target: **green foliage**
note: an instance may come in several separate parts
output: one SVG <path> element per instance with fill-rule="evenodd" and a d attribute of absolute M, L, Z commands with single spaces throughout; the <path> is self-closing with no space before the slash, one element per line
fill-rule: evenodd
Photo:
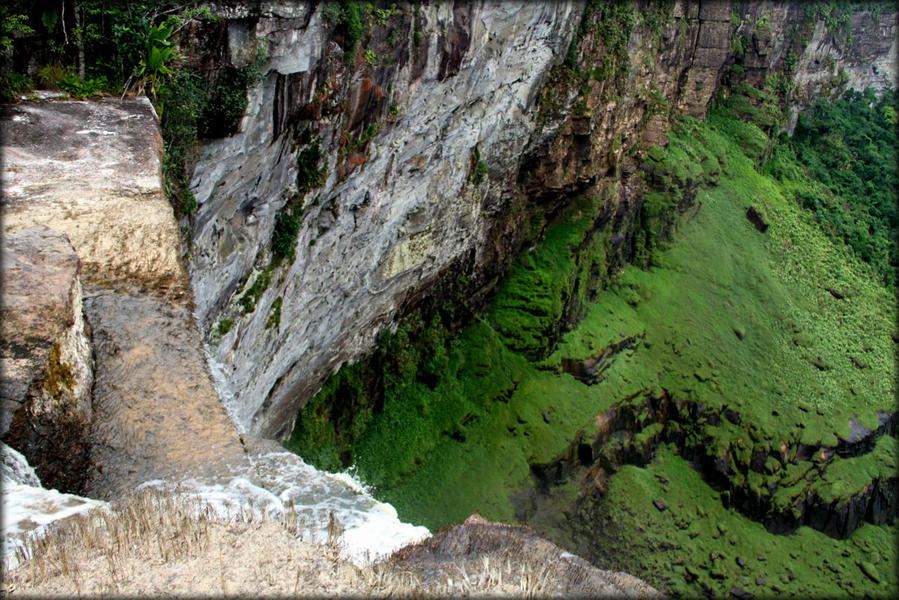
<path fill-rule="evenodd" d="M 267 267 L 258 273 L 251 286 L 238 301 L 242 308 L 244 314 L 248 314 L 254 311 L 259 300 L 271 283 L 272 267 Z"/>
<path fill-rule="evenodd" d="M 599 67 L 592 75 L 595 79 L 622 78 L 630 72 L 630 59 L 627 45 L 636 20 L 633 5 L 630 1 L 618 1 L 604 5 L 602 17 L 595 23 L 594 30 L 608 51 L 601 59 Z"/>
<path fill-rule="evenodd" d="M 372 13 L 376 24 L 380 26 L 386 25 L 388 19 L 400 12 L 395 3 L 394 3 L 387 9 L 374 9 L 373 13 Z"/>
<path fill-rule="evenodd" d="M 816 598 L 849 596 L 894 597 L 898 593 L 896 579 L 887 575 L 895 570 L 898 561 L 895 541 L 896 527 L 864 525 L 846 540 L 836 540 L 807 527 L 800 528 L 795 535 L 772 535 L 760 524 L 724 506 L 722 495 L 707 485 L 696 471 L 670 445 L 661 448 L 651 463 L 643 467 L 627 465 L 611 477 L 604 503 L 596 520 L 607 519 L 610 524 L 601 539 L 607 558 L 596 566 L 606 569 L 613 566 L 643 578 L 672 597 L 699 597 L 706 589 L 711 597 L 727 597 L 735 586 L 759 597 L 783 596 Z M 880 578 L 877 583 L 865 575 L 861 565 L 876 556 L 877 565 L 865 566 Z M 660 499 L 669 508 L 661 514 L 653 503 Z M 634 546 L 633 539 L 640 539 L 640 548 Z M 681 557 L 682 561 L 672 561 L 671 556 Z"/>
<path fill-rule="evenodd" d="M 223 137 L 233 134 L 237 129 L 247 106 L 247 92 L 251 78 L 250 69 L 246 68 L 237 68 L 229 66 L 221 70 L 211 84 L 207 85 L 207 95 L 202 104 L 202 110 L 197 119 L 197 135 L 201 138 L 212 138 Z"/>
<path fill-rule="evenodd" d="M 164 115 L 164 103 L 160 98 L 160 91 L 167 81 L 175 72 L 172 68 L 172 63 L 180 57 L 175 42 L 172 38 L 175 32 L 177 21 L 168 20 L 163 23 L 150 26 L 147 31 L 144 44 L 144 54 L 138 62 L 135 75 L 138 82 L 138 92 L 147 94 L 153 101 L 159 115 Z"/>
<path fill-rule="evenodd" d="M 0 75 L 0 102 L 10 102 L 18 99 L 20 95 L 29 90 L 33 87 L 33 83 L 30 77 L 11 71 L 4 70 Z"/>
<path fill-rule="evenodd" d="M 313 188 L 323 185 L 327 177 L 327 166 L 318 166 L 323 157 L 320 147 L 320 141 L 317 137 L 298 154 L 297 191 L 296 195 L 287 202 L 276 217 L 270 246 L 272 251 L 272 265 L 279 265 L 285 257 L 292 262 L 295 255 L 296 242 L 305 214 L 304 209 L 303 198 L 307 192 Z M 310 240 L 310 245 L 314 245 L 314 240 Z"/>
<path fill-rule="evenodd" d="M 366 147 L 366 146 L 375 136 L 379 130 L 380 126 L 377 122 L 371 122 L 363 131 L 359 138 L 354 140 L 347 146 L 345 151 L 349 153 Z"/>
<path fill-rule="evenodd" d="M 673 6 L 674 2 L 670 0 L 666 1 L 661 0 L 651 4 L 638 13 L 638 19 L 641 26 L 649 30 L 656 45 L 661 45 L 664 27 L 673 25 Z"/>
<path fill-rule="evenodd" d="M 13 39 L 18 35 L 32 33 L 35 31 L 27 24 L 28 20 L 26 15 L 12 11 L 9 6 L 4 6 L 0 8 L 0 50 L 6 51 L 13 47 Z"/>
<path fill-rule="evenodd" d="M 279 325 L 280 325 L 281 311 L 283 300 L 281 296 L 278 296 L 274 301 L 271 308 L 270 313 L 267 319 L 265 327 L 267 329 L 273 328 L 278 329 Z"/>
<path fill-rule="evenodd" d="M 472 167 L 470 174 L 470 178 L 475 185 L 479 185 L 488 174 L 488 168 L 486 162 L 481 157 L 479 149 L 479 144 L 476 144 L 472 150 L 470 160 Z"/>
<path fill-rule="evenodd" d="M 0 9 L 0 54 L 4 55 L 13 49 L 13 41 L 16 36 L 30 33 L 34 31 L 27 23 L 27 16 L 15 11 L 14 7 L 3 5 Z M 24 92 L 31 88 L 32 84 L 31 80 L 26 74 L 16 73 L 3 64 L 0 68 L 0 102 L 6 102 L 15 100 Z"/>
<path fill-rule="evenodd" d="M 320 166 L 323 156 L 320 146 L 320 139 L 316 138 L 305 148 L 299 153 L 297 163 L 298 170 L 297 175 L 297 189 L 302 195 L 314 188 L 322 186 L 327 178 L 327 165 Z"/>
<path fill-rule="evenodd" d="M 481 183 L 488 172 L 487 163 L 482 159 L 478 159 L 476 163 L 473 179 L 474 183 L 477 184 Z"/>
<path fill-rule="evenodd" d="M 780 104 L 780 98 L 786 98 L 789 91 L 790 80 L 779 72 L 770 74 L 767 80 L 765 90 L 760 90 L 743 81 L 733 86 L 726 97 L 716 103 L 714 109 L 715 114 L 733 120 L 739 120 L 756 126 L 764 132 L 771 132 L 778 127 L 784 118 L 784 114 Z M 732 72 L 737 72 L 738 65 L 733 65 Z"/>
<path fill-rule="evenodd" d="M 865 94 L 849 91 L 843 99 L 835 102 L 820 101 L 801 115 L 793 138 L 780 146 L 768 165 L 769 170 L 790 186 L 798 203 L 813 212 L 823 229 L 832 239 L 845 242 L 861 259 L 873 266 L 885 281 L 894 281 L 899 263 L 897 247 L 897 231 L 899 227 L 899 202 L 897 198 L 897 138 L 895 125 L 887 118 L 896 107 L 896 95 L 888 92 L 878 99 L 869 91 Z"/>
<path fill-rule="evenodd" d="M 730 48 L 735 57 L 739 59 L 743 57 L 750 44 L 749 38 L 744 34 L 739 34 L 731 36 L 731 44 Z"/>
<path fill-rule="evenodd" d="M 505 344 L 511 349 L 532 360 L 540 359 L 550 352 L 564 326 L 566 315 L 572 305 L 584 306 L 589 299 L 589 291 L 596 280 L 605 275 L 607 246 L 611 232 L 592 233 L 598 208 L 599 197 L 584 197 L 546 233 L 546 237 L 537 249 L 521 256 L 512 266 L 487 314 L 487 319 Z"/>
<path fill-rule="evenodd" d="M 302 454 L 304 458 L 328 468 L 344 468 L 361 459 L 357 454 L 356 449 L 373 418 L 377 398 L 398 406 L 404 402 L 397 398 L 397 393 L 404 393 L 410 387 L 430 389 L 439 384 L 447 371 L 447 331 L 440 316 L 434 316 L 426 325 L 420 315 L 415 314 L 401 323 L 393 333 L 388 331 L 381 335 L 372 357 L 366 363 L 379 366 L 376 377 L 363 371 L 366 362 L 345 366 L 328 380 L 322 389 L 298 415 L 288 446 Z"/>
<path fill-rule="evenodd" d="M 270 245 L 274 264 L 279 264 L 286 257 L 291 263 L 295 255 L 296 242 L 302 223 L 302 214 L 300 208 L 294 203 L 289 202 L 277 215 Z"/>
<path fill-rule="evenodd" d="M 232 330 L 235 324 L 235 320 L 231 318 L 224 318 L 219 321 L 216 330 L 220 337 L 225 335 Z"/>
<path fill-rule="evenodd" d="M 657 146 L 649 148 L 646 154 L 646 164 L 652 167 L 647 179 L 649 190 L 644 196 L 639 215 L 640 226 L 637 230 L 634 263 L 645 267 L 653 265 L 658 259 L 658 251 L 664 248 L 679 221 L 682 210 L 688 207 L 697 186 L 717 182 L 726 153 L 710 140 L 704 128 L 694 119 L 686 117 L 671 132 L 669 144 L 665 149 Z"/>
<path fill-rule="evenodd" d="M 549 112 L 556 109 L 557 100 L 566 95 L 558 93 L 557 88 L 578 85 L 579 96 L 573 107 L 574 114 L 582 116 L 587 114 L 587 97 L 590 91 L 589 81 L 593 79 L 599 81 L 612 80 L 612 85 L 604 86 L 604 97 L 608 98 L 621 91 L 625 79 L 630 71 L 630 56 L 626 47 L 636 22 L 633 4 L 630 0 L 617 0 L 610 2 L 601 2 L 597 0 L 589 0 L 586 4 L 578 29 L 569 46 L 564 60 L 551 71 L 541 97 L 540 116 L 545 119 Z M 661 17 L 648 16 L 647 27 L 661 27 Z M 593 33 L 594 48 L 581 48 L 588 32 Z M 666 6 L 657 6 L 650 11 L 655 15 L 664 14 Z M 592 63 L 583 65 L 579 62 Z"/>
<path fill-rule="evenodd" d="M 364 35 L 363 21 L 365 14 L 363 4 L 355 0 L 339 0 L 339 12 L 329 8 L 330 17 L 336 20 L 338 26 L 338 30 L 343 36 L 344 61 L 351 63 L 355 57 L 356 51 Z"/>
<path fill-rule="evenodd" d="M 62 80 L 57 82 L 59 87 L 67 92 L 73 97 L 83 99 L 97 95 L 108 89 L 108 82 L 105 77 L 87 78 L 82 78 L 72 73 L 67 73 Z"/>
<path fill-rule="evenodd" d="M 161 128 L 165 152 L 162 166 L 168 195 L 178 216 L 191 215 L 196 207 L 196 201 L 189 187 L 189 181 L 185 167 L 191 148 L 198 142 L 198 120 L 208 102 L 209 95 L 204 79 L 197 74 L 187 71 L 180 71 L 173 75 L 168 83 L 160 92 L 161 101 L 168 107 L 161 120 Z"/>
<path fill-rule="evenodd" d="M 805 3 L 803 17 L 806 22 L 811 22 L 823 20 L 828 31 L 837 41 L 843 36 L 846 48 L 852 47 L 853 39 L 851 24 L 852 4 L 845 0 L 829 0 L 824 1 Z"/>

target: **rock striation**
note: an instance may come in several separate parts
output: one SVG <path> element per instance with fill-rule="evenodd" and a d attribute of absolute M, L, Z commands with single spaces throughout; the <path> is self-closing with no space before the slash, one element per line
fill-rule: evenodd
<path fill-rule="evenodd" d="M 195 52 L 202 69 L 240 68 L 264 55 L 263 78 L 248 91 L 248 109 L 235 135 L 203 143 L 194 165 L 191 187 L 197 199 L 189 266 L 196 299 L 196 315 L 233 398 L 228 410 L 240 430 L 277 438 L 289 435 L 296 413 L 332 371 L 370 351 L 378 336 L 445 279 L 462 282 L 471 305 L 482 303 L 519 250 L 535 240 L 551 217 L 575 195 L 605 189 L 607 222 L 614 218 L 626 233 L 618 251 L 624 258 L 634 247 L 632 220 L 640 205 L 641 189 L 634 153 L 666 142 L 665 133 L 673 116 L 704 117 L 715 97 L 743 84 L 780 89 L 782 102 L 793 113 L 819 96 L 872 86 L 879 91 L 895 85 L 895 6 L 853 7 L 847 15 L 855 40 L 801 2 L 639 2 L 586 7 L 580 2 L 513 2 L 406 4 L 359 15 L 364 28 L 361 39 L 351 43 L 345 23 L 324 4 L 293 2 L 226 2 L 214 6 L 225 22 L 202 24 L 190 33 L 197 49 L 207 40 L 228 38 L 227 52 Z M 289 259 L 274 258 L 271 243 L 286 215 L 298 223 Z"/>

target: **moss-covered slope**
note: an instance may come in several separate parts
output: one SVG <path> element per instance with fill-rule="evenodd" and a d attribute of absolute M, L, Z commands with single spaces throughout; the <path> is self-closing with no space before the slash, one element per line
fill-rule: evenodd
<path fill-rule="evenodd" d="M 352 431 L 331 421 L 324 401 L 301 414 L 291 443 L 306 457 L 349 450 L 361 474 L 408 519 L 436 528 L 479 512 L 492 519 L 520 519 L 604 564 L 636 569 L 670 591 L 729 593 L 732 585 L 758 593 L 888 593 L 895 588 L 896 555 L 883 545 L 895 532 L 895 520 L 897 447 L 895 437 L 895 293 L 871 266 L 825 232 L 796 199 L 797 189 L 819 189 L 800 164 L 778 154 L 780 179 L 767 174 L 758 161 L 770 153 L 770 139 L 758 128 L 719 112 L 706 123 L 684 120 L 666 148 L 651 148 L 642 167 L 649 191 L 639 215 L 642 230 L 635 240 L 637 266 L 622 269 L 550 356 L 540 359 L 567 308 L 582 292 L 581 283 L 601 281 L 612 233 L 598 229 L 587 198 L 566 214 L 538 247 L 521 257 L 485 316 L 454 340 L 432 341 L 428 350 L 412 338 L 381 344 L 403 358 L 403 369 L 388 377 L 376 410 L 367 413 Z M 729 545 L 727 569 L 717 571 L 704 542 L 689 535 L 710 514 L 746 535 L 713 538 Z M 857 563 L 819 572 L 823 559 L 798 550 L 811 543 Z M 364 405 L 365 375 L 348 368 L 329 385 L 338 388 L 356 376 L 355 401 Z M 602 520 L 619 523 L 619 533 L 608 530 L 608 544 L 628 544 L 633 552 L 604 553 Z M 665 481 L 694 500 L 667 499 L 645 481 Z M 425 329 L 426 337 L 446 335 L 436 320 Z M 736 560 L 754 561 L 750 580 Z M 675 540 L 684 541 L 677 557 L 670 552 Z M 873 548 L 882 564 L 863 558 Z M 781 576 L 786 564 L 795 576 Z M 674 516 L 682 503 L 689 512 Z"/>

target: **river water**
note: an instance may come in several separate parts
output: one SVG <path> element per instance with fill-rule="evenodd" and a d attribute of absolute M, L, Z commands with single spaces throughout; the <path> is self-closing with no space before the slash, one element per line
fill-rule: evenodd
<path fill-rule="evenodd" d="M 266 518 L 295 521 L 298 538 L 320 543 L 331 541 L 339 545 L 343 557 L 361 563 L 377 559 L 430 535 L 426 528 L 401 522 L 392 506 L 376 500 L 367 488 L 349 472 L 333 474 L 317 470 L 276 442 L 239 436 L 224 407 L 232 398 L 221 370 L 209 362 L 193 317 L 185 303 L 157 295 L 119 289 L 95 289 L 85 294 L 84 310 L 91 326 L 96 367 L 93 392 L 92 459 L 96 464 L 87 475 L 86 498 L 43 489 L 21 455 L 5 460 L 3 506 L 4 564 L 15 564 L 14 548 L 30 535 L 40 535 L 51 522 L 94 508 L 131 491 L 152 487 L 202 498 L 222 519 L 239 520 Z"/>

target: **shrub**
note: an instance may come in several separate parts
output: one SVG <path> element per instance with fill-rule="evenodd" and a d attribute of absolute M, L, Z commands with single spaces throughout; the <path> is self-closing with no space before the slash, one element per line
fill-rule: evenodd
<path fill-rule="evenodd" d="M 219 336 L 223 336 L 232 330 L 235 323 L 234 319 L 230 318 L 223 318 L 218 324 L 217 328 L 217 332 Z"/>
<path fill-rule="evenodd" d="M 488 173 L 488 169 L 486 163 L 483 159 L 479 159 L 476 164 L 474 175 L 474 183 L 477 184 L 481 183 L 481 182 Z"/>
<path fill-rule="evenodd" d="M 273 327 L 277 329 L 280 324 L 281 308 L 283 300 L 280 296 L 275 299 L 272 305 L 270 313 L 264 328 L 269 329 Z"/>

